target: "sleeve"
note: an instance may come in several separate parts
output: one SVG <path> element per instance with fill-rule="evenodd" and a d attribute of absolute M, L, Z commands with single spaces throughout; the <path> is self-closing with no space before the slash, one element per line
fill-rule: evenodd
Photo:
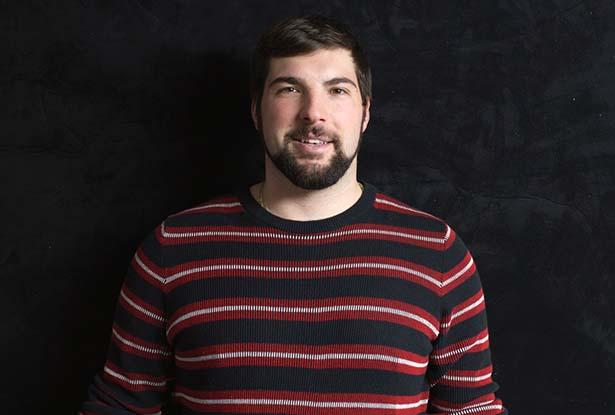
<path fill-rule="evenodd" d="M 83 403 L 79 415 L 99 415 L 160 414 L 167 399 L 173 361 L 170 347 L 166 340 L 165 293 L 164 289 L 165 273 L 161 242 L 161 226 L 157 226 L 141 243 L 133 257 L 118 297 L 111 334 L 111 338 L 105 365 L 95 377 L 88 390 L 87 400 Z"/>
<path fill-rule="evenodd" d="M 433 345 L 428 372 L 428 379 L 430 383 L 430 395 L 428 413 L 445 415 L 491 415 L 508 413 L 501 400 L 495 396 L 498 386 L 492 379 L 492 369 L 484 294 L 474 260 L 461 239 L 448 226 L 449 238 L 442 254 L 440 333 Z"/>

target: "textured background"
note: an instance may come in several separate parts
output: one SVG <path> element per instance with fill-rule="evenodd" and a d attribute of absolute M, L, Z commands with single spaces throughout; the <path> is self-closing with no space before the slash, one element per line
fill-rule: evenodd
<path fill-rule="evenodd" d="M 317 12 L 342 18 L 355 30 L 371 57 L 375 82 L 372 119 L 359 160 L 361 177 L 384 191 L 447 220 L 462 236 L 475 256 L 486 292 L 496 379 L 501 387 L 500 395 L 514 414 L 615 414 L 614 240 L 615 222 L 615 4 L 612 0 L 401 1 L 240 2 L 119 0 L 113 1 L 4 1 L 0 1 L 0 212 L 3 222 L 0 237 L 2 388 L 3 413 L 75 413 L 90 381 L 104 362 L 116 296 L 134 249 L 142 238 L 167 215 L 234 187 L 259 181 L 263 155 L 249 119 L 247 56 L 263 27 L 283 16 Z"/>

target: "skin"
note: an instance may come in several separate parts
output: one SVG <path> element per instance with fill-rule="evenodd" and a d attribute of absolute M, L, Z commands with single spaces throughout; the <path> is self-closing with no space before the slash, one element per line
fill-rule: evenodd
<path fill-rule="evenodd" d="M 323 219 L 341 213 L 353 205 L 362 195 L 357 180 L 357 161 L 355 157 L 346 171 L 336 183 L 322 189 L 315 190 L 305 189 L 295 185 L 274 165 L 267 152 L 276 155 L 285 147 L 301 167 L 317 172 L 328 165 L 337 147 L 349 158 L 357 151 L 361 134 L 365 131 L 369 122 L 370 100 L 363 105 L 352 57 L 349 50 L 337 48 L 320 50 L 304 55 L 271 59 L 269 73 L 265 81 L 260 116 L 256 111 L 256 103 L 252 101 L 251 114 L 255 127 L 260 130 L 267 150 L 265 154 L 265 181 L 249 188 L 252 194 L 257 200 L 262 184 L 265 203 L 270 212 L 285 219 L 302 221 Z M 325 133 L 318 138 L 336 141 L 323 146 L 309 147 L 292 139 L 304 126 L 309 132 L 312 127 Z"/>

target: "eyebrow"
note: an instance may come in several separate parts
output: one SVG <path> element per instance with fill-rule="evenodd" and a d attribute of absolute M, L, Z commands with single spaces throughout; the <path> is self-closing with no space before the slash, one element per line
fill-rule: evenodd
<path fill-rule="evenodd" d="M 269 85 L 270 87 L 277 83 L 284 83 L 294 85 L 300 85 L 301 81 L 298 78 L 282 76 L 283 77 L 278 77 L 272 80 Z M 328 86 L 346 83 L 351 85 L 358 89 L 357 85 L 350 79 L 346 77 L 336 77 L 331 79 L 324 82 L 324 85 Z"/>
<path fill-rule="evenodd" d="M 350 79 L 346 77 L 336 77 L 325 82 L 325 85 L 329 86 L 334 85 L 346 83 L 351 85 L 358 89 L 356 84 Z"/>

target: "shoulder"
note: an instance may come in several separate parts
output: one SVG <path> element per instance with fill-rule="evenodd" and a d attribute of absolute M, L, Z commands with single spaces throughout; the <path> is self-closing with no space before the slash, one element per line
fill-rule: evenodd
<path fill-rule="evenodd" d="M 442 219 L 385 194 L 377 193 L 374 202 L 375 211 L 381 211 L 379 217 L 389 216 L 388 221 L 411 228 L 414 233 L 418 234 L 419 241 L 414 243 L 438 253 L 435 267 L 439 272 L 440 285 L 443 293 L 449 292 L 469 279 L 478 280 L 478 276 L 473 258 L 461 237 Z"/>
<path fill-rule="evenodd" d="M 159 225 L 163 231 L 173 228 L 188 228 L 192 227 L 229 225 L 236 221 L 239 215 L 244 212 L 244 208 L 238 195 L 231 193 L 210 198 L 191 207 L 171 214 Z"/>
<path fill-rule="evenodd" d="M 436 216 L 397 198 L 376 190 L 373 207 L 379 222 L 384 223 L 388 225 L 411 229 L 422 234 L 428 238 L 433 238 L 439 242 L 442 248 L 448 246 L 454 238 L 455 234 L 449 225 L 442 219 Z"/>

